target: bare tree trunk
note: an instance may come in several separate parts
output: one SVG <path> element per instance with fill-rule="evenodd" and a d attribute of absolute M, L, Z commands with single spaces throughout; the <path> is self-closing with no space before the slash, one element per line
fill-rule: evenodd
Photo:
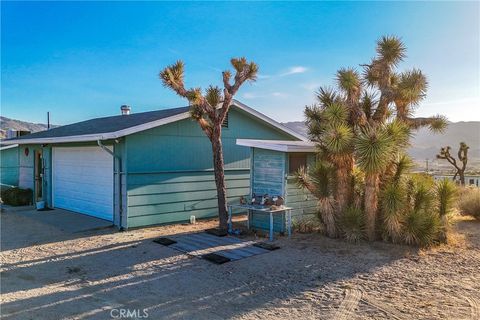
<path fill-rule="evenodd" d="M 379 174 L 368 174 L 365 179 L 365 204 L 366 226 L 367 236 L 370 241 L 374 241 L 376 237 L 376 232 L 375 227 L 377 216 L 378 199 L 379 185 Z"/>
<path fill-rule="evenodd" d="M 463 186 L 465 186 L 465 179 L 464 170 L 462 170 L 458 172 L 459 176 L 460 184 Z"/>
<path fill-rule="evenodd" d="M 345 158 L 341 159 L 337 162 L 336 177 L 336 193 L 337 209 L 337 213 L 340 217 L 346 208 L 350 203 L 352 196 L 353 191 L 352 188 L 352 182 L 351 175 L 353 168 L 353 158 L 350 156 L 345 156 Z"/>
<path fill-rule="evenodd" d="M 218 203 L 219 225 L 219 229 L 226 231 L 228 227 L 227 198 L 224 171 L 224 167 L 223 150 L 221 138 L 220 128 L 215 128 L 212 137 L 213 164 L 217 193 Z"/>

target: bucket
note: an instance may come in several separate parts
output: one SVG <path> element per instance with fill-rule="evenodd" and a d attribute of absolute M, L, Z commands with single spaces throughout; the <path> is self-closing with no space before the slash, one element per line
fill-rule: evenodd
<path fill-rule="evenodd" d="M 39 210 L 44 209 L 45 207 L 45 201 L 39 201 L 37 202 L 36 203 L 36 209 Z"/>

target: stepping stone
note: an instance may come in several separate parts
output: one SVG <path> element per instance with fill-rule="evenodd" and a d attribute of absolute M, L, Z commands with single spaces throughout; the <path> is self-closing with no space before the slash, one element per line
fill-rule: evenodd
<path fill-rule="evenodd" d="M 168 246 L 177 243 L 177 242 L 168 238 L 162 237 L 160 238 L 154 239 L 153 242 L 166 246 Z"/>
<path fill-rule="evenodd" d="M 280 247 L 274 244 L 264 242 L 261 242 L 253 244 L 253 246 L 257 247 L 271 251 L 275 250 L 280 249 Z"/>
<path fill-rule="evenodd" d="M 216 264 L 223 264 L 232 260 L 221 255 L 214 253 L 209 253 L 204 255 L 203 254 L 202 258 L 207 260 Z"/>
<path fill-rule="evenodd" d="M 220 237 L 228 236 L 226 235 L 228 234 L 226 230 L 222 230 L 218 228 L 210 228 L 212 229 L 207 229 L 204 231 L 208 234 L 214 235 Z"/>

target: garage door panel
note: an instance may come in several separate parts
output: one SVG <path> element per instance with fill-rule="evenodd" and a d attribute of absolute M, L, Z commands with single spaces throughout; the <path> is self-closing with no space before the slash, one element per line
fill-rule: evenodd
<path fill-rule="evenodd" d="M 54 148 L 53 153 L 53 186 L 54 206 L 112 221 L 113 219 L 113 159 L 109 154 L 97 147 L 71 147 L 66 148 Z"/>

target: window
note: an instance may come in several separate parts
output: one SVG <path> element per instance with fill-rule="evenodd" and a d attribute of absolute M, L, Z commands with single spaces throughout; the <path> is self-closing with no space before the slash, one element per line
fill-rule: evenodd
<path fill-rule="evenodd" d="M 307 154 L 301 153 L 293 153 L 289 154 L 289 174 L 293 174 L 294 173 L 301 167 L 306 167 L 307 165 Z"/>
<path fill-rule="evenodd" d="M 469 179 L 469 185 L 475 185 L 475 180 L 473 179 Z"/>
<path fill-rule="evenodd" d="M 222 124 L 222 127 L 227 128 L 228 128 L 229 122 L 229 114 L 227 111 L 227 113 L 224 120 Z"/>

